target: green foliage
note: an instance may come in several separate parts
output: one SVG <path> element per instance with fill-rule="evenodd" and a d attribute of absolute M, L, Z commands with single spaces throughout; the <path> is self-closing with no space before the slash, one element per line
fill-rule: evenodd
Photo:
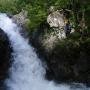
<path fill-rule="evenodd" d="M 61 8 L 67 8 L 67 6 L 70 2 L 69 1 L 71 0 L 56 0 L 55 5 L 56 6 L 60 9 Z"/>
<path fill-rule="evenodd" d="M 88 27 L 89 30 L 90 28 L 90 23 L 89 25 L 90 21 L 90 1 L 88 0 L 11 0 L 13 1 L 9 0 L 0 0 L 0 12 L 3 12 L 12 14 L 16 14 L 18 13 L 23 9 L 28 11 L 28 16 L 29 20 L 26 26 L 28 26 L 28 29 L 32 29 L 37 28 L 40 24 L 41 23 L 46 20 L 48 13 L 49 9 L 51 6 L 55 6 L 56 9 L 60 9 L 65 8 L 72 11 L 70 12 L 73 13 L 70 17 L 71 20 L 75 29 L 79 28 L 78 27 L 77 22 L 79 19 L 82 20 L 79 18 L 82 18 L 83 11 L 85 11 L 85 21 Z"/>
<path fill-rule="evenodd" d="M 46 2 L 48 1 L 44 0 L 36 0 L 32 1 L 28 0 L 11 0 L 13 1 L 9 0 L 0 0 L 0 11 L 3 12 L 13 14 L 19 13 L 22 9 L 24 9 L 28 11 L 28 18 L 30 19 L 27 26 L 29 26 L 30 29 L 33 28 L 31 29 L 35 28 L 42 22 L 46 19 L 47 14 L 47 10 L 46 6 L 47 8 L 47 3 Z"/>
<path fill-rule="evenodd" d="M 17 1 L 13 0 L 12 1 L 10 0 L 0 0 L 0 11 L 3 12 L 9 13 L 13 14 L 18 12 L 16 8 L 16 4 L 14 3 Z"/>
<path fill-rule="evenodd" d="M 29 4 L 29 6 L 28 4 L 25 8 L 28 12 L 28 17 L 30 20 L 30 28 L 32 28 L 36 27 L 42 22 L 46 19 L 47 13 L 45 10 L 45 9 L 38 5 L 37 6 L 33 6 Z"/>
<path fill-rule="evenodd" d="M 72 33 L 67 37 L 73 39 L 74 40 L 78 40 L 81 36 L 82 35 L 78 32 L 74 32 Z"/>

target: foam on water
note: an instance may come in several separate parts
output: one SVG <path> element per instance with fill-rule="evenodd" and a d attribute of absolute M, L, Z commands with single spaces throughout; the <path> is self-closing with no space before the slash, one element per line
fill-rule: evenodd
<path fill-rule="evenodd" d="M 44 75 L 45 77 L 45 69 L 44 69 L 40 60 L 37 56 L 33 48 L 33 47 L 30 46 L 27 39 L 26 39 L 21 36 L 19 31 L 20 31 L 19 27 L 14 23 L 13 23 L 12 19 L 11 19 L 5 14 L 0 14 L 0 28 L 4 30 L 5 34 L 6 32 L 8 36 L 11 43 L 11 45 L 13 49 L 12 58 L 13 56 L 13 62 L 11 67 L 9 71 L 9 78 L 5 80 L 5 83 L 8 89 L 8 90 L 87 90 L 86 88 L 72 89 L 71 88 L 71 86 L 67 85 L 58 85 L 53 82 L 54 81 L 49 81 L 45 80 Z"/>

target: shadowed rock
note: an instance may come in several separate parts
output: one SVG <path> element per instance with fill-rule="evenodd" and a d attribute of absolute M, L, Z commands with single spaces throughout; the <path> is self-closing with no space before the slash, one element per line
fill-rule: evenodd
<path fill-rule="evenodd" d="M 11 49 L 9 41 L 7 36 L 0 28 L 0 80 L 1 80 L 5 79 L 8 69 L 10 65 L 10 58 L 11 54 L 10 56 L 11 52 Z"/>

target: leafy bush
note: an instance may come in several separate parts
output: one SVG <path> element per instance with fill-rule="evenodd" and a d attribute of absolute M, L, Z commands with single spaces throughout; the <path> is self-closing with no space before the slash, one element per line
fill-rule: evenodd
<path fill-rule="evenodd" d="M 0 0 L 0 11 L 3 12 L 13 14 L 18 13 L 16 6 L 16 0 L 11 0 L 13 1 L 9 0 Z"/>
<path fill-rule="evenodd" d="M 72 33 L 67 37 L 75 40 L 76 40 L 80 38 L 81 36 L 82 35 L 78 32 L 74 32 Z"/>

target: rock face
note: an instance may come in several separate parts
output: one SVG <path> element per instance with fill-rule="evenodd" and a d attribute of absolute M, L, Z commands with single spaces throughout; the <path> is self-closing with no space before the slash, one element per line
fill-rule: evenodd
<path fill-rule="evenodd" d="M 26 25 L 25 24 L 27 21 L 27 16 L 28 12 L 24 10 L 23 10 L 18 14 L 14 15 L 12 18 L 15 22 L 16 23 L 20 26 Z"/>
<path fill-rule="evenodd" d="M 5 79 L 8 69 L 10 65 L 10 61 L 11 51 L 10 43 L 9 43 L 7 35 L 0 29 L 0 80 L 1 80 Z"/>
<path fill-rule="evenodd" d="M 56 11 L 55 11 L 48 15 L 50 16 L 47 17 L 47 21 L 50 26 L 51 27 L 55 29 L 57 31 L 58 31 L 57 35 L 59 38 L 60 39 L 61 39 L 66 37 L 64 29 L 65 24 L 64 26 L 64 18 L 63 14 L 61 14 L 58 10 Z"/>
<path fill-rule="evenodd" d="M 43 56 L 45 61 L 46 62 L 48 67 L 46 71 L 46 78 L 50 80 L 51 79 L 52 81 L 52 79 L 56 81 L 57 82 L 70 82 L 68 83 L 72 82 L 83 83 L 90 85 L 90 43 L 84 43 L 84 44 L 82 43 L 79 47 L 78 44 L 75 46 L 74 45 L 75 43 L 72 45 L 70 42 L 69 47 L 67 43 L 64 47 L 63 45 L 61 46 L 57 45 L 52 49 L 54 50 L 49 51 L 44 47 L 38 42 L 37 44 L 33 43 L 37 49 L 38 52 L 42 59 Z M 34 42 L 33 40 L 32 42 Z"/>
<path fill-rule="evenodd" d="M 56 41 L 56 40 L 53 36 L 51 39 L 48 33 L 46 37 L 47 37 L 49 38 L 45 38 L 44 36 L 48 29 L 48 25 L 44 23 L 40 25 L 39 29 L 30 36 L 31 37 L 30 39 L 30 43 L 32 43 L 32 44 L 36 49 L 36 50 L 39 54 L 41 58 L 44 58 L 45 62 L 46 62 L 48 67 L 46 71 L 47 72 L 46 74 L 46 78 L 48 79 L 52 79 L 58 82 L 77 82 L 86 83 L 90 85 L 90 66 L 89 68 L 90 62 L 90 42 L 87 38 L 88 41 L 86 41 L 80 42 L 79 40 L 73 41 L 74 40 L 70 38 L 68 39 L 60 40 Z M 52 42 L 56 42 L 56 44 L 54 43 Z M 53 49 L 52 47 L 53 45 Z"/>
<path fill-rule="evenodd" d="M 85 83 L 89 85 L 90 85 L 90 66 L 89 68 L 90 62 L 90 44 L 89 42 L 87 43 L 81 43 L 79 47 L 77 43 L 77 46 L 74 42 L 74 44 L 69 43 L 65 45 L 62 46 L 58 45 L 55 47 L 51 53 L 45 53 L 45 54 L 49 69 L 47 72 L 47 77 L 48 75 L 50 79 L 52 75 L 52 79 L 53 79 L 58 82 L 78 82 Z"/>
<path fill-rule="evenodd" d="M 61 39 L 66 38 L 65 32 L 64 29 L 64 18 L 63 14 L 62 14 L 58 11 L 50 10 L 52 11 L 54 11 L 50 13 L 47 18 L 47 21 L 44 22 L 40 24 L 40 26 L 36 29 L 38 30 L 34 32 L 34 29 L 33 32 L 35 34 L 31 35 L 31 36 L 33 40 L 32 41 L 37 44 L 34 46 L 37 46 L 38 41 L 40 45 L 41 44 L 44 48 L 45 46 L 44 50 L 45 48 L 49 53 L 49 51 L 53 51 L 52 50 L 58 42 L 59 38 L 61 41 Z M 37 40 L 34 40 L 35 39 Z"/>
<path fill-rule="evenodd" d="M 37 52 L 38 52 L 40 57 L 44 59 L 47 64 L 46 77 L 48 79 L 52 79 L 58 82 L 77 82 L 86 83 L 90 85 L 90 66 L 89 68 L 90 62 L 90 43 L 82 43 L 78 41 L 74 42 L 74 40 L 72 45 L 72 41 L 70 44 L 70 41 L 65 41 L 65 43 L 62 43 L 65 39 L 61 39 L 66 37 L 65 34 L 64 30 L 61 29 L 65 26 L 64 25 L 63 15 L 61 15 L 58 11 L 54 11 L 47 17 L 47 21 L 41 23 L 39 27 L 32 32 L 30 36 L 30 44 L 31 44 L 35 47 Z M 21 14 L 16 15 L 12 18 L 17 21 L 17 24 L 23 25 L 25 21 L 25 15 L 24 17 L 23 12 L 19 13 Z M 51 28 L 55 29 L 49 33 L 48 32 Z M 61 43 L 61 45 L 57 45 L 60 44 Z M 48 25 L 47 23 L 48 21 Z"/>

